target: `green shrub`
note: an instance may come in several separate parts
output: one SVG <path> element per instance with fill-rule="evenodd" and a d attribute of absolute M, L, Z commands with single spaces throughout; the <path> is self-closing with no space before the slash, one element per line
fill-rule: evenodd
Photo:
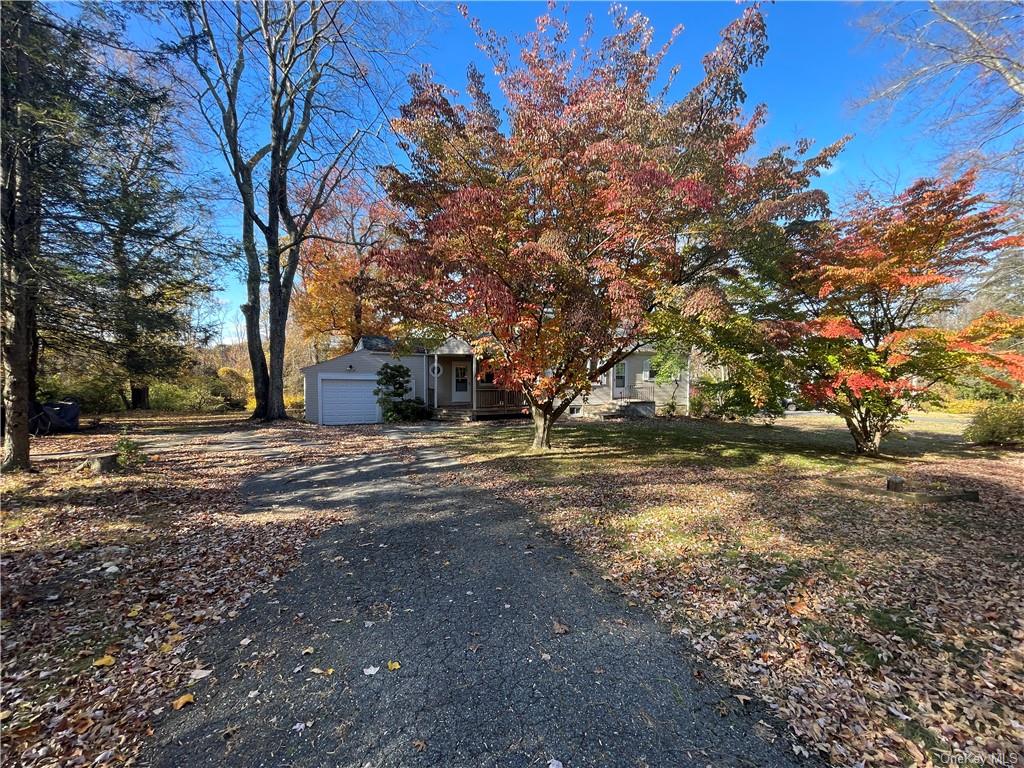
<path fill-rule="evenodd" d="M 150 386 L 150 405 L 155 410 L 190 412 L 219 412 L 241 408 L 242 403 L 234 399 L 230 388 L 225 382 L 215 377 L 188 377 L 174 383 L 168 382 L 156 382 Z"/>
<path fill-rule="evenodd" d="M 992 403 L 977 412 L 964 433 L 965 440 L 981 444 L 1006 445 L 1024 443 L 1024 400 L 1004 403 Z"/>
<path fill-rule="evenodd" d="M 143 451 L 140 444 L 130 438 L 128 428 L 124 428 L 115 445 L 115 451 L 117 455 L 117 463 L 120 468 L 130 470 L 135 470 L 141 467 L 145 462 L 147 457 Z"/>
<path fill-rule="evenodd" d="M 429 410 L 422 399 L 408 399 L 408 395 L 412 392 L 411 383 L 411 372 L 409 368 L 400 364 L 385 363 L 380 367 L 377 377 L 377 386 L 374 393 L 380 406 L 383 420 L 388 423 L 417 420 L 425 418 L 429 415 Z"/>
<path fill-rule="evenodd" d="M 124 404 L 120 395 L 121 389 L 121 382 L 110 377 L 96 375 L 92 376 L 65 376 L 52 375 L 41 377 L 39 382 L 38 399 L 42 402 L 63 400 L 71 398 L 79 403 L 84 413 L 102 413 L 123 410 Z"/>

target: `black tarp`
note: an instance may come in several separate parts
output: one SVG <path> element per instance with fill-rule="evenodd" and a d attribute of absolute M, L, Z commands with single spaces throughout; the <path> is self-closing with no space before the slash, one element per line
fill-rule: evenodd
<path fill-rule="evenodd" d="M 33 435 L 43 435 L 61 432 L 70 432 L 77 431 L 79 427 L 80 407 L 78 403 L 72 400 L 65 400 L 42 403 L 34 402 L 30 403 L 30 430 Z"/>

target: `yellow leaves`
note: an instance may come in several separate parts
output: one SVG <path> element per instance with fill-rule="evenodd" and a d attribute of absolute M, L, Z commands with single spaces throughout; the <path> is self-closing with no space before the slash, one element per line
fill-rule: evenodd
<path fill-rule="evenodd" d="M 387 663 L 387 667 L 389 671 L 396 671 L 401 668 L 401 664 L 397 661 L 389 660 Z"/>
<path fill-rule="evenodd" d="M 335 669 L 331 667 L 324 669 L 317 667 L 313 667 L 310 671 L 314 674 L 325 676 L 329 677 L 334 674 Z"/>
<path fill-rule="evenodd" d="M 301 655 L 305 656 L 306 655 L 311 655 L 314 653 L 314 649 L 312 646 L 308 646 L 301 651 Z"/>
<path fill-rule="evenodd" d="M 109 654 L 105 654 L 94 661 L 93 664 L 94 667 L 106 667 L 113 666 L 115 662 L 115 657 Z"/>
<path fill-rule="evenodd" d="M 172 703 L 173 710 L 178 711 L 190 704 L 194 703 L 195 699 L 193 693 L 186 693 L 175 699 Z"/>
<path fill-rule="evenodd" d="M 171 643 L 165 642 L 160 645 L 159 649 L 161 653 L 171 653 L 174 647 Z"/>
<path fill-rule="evenodd" d="M 140 604 L 135 604 L 132 608 L 127 614 L 128 617 L 133 618 L 138 617 L 142 612 L 144 606 Z"/>

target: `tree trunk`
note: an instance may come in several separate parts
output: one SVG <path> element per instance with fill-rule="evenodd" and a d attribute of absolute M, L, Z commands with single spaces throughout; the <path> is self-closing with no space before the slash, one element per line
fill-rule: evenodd
<path fill-rule="evenodd" d="M 554 423 L 554 419 L 549 402 L 541 405 L 531 405 L 531 414 L 533 418 L 534 426 L 534 437 L 532 446 L 533 450 L 542 451 L 550 450 L 551 446 L 551 431 Z"/>
<path fill-rule="evenodd" d="M 881 442 L 883 435 L 881 430 L 873 427 L 866 417 L 858 419 L 847 416 L 843 416 L 855 443 L 855 450 L 857 454 L 874 456 L 879 455 Z"/>
<path fill-rule="evenodd" d="M 3 86 L 2 112 L 6 131 L 2 153 L 2 246 L 2 281 L 3 421 L 3 451 L 2 470 L 30 469 L 29 405 L 31 394 L 31 339 L 34 313 L 30 303 L 34 294 L 34 270 L 38 246 L 39 219 L 38 196 L 33 175 L 33 162 L 37 157 L 38 143 L 31 116 L 26 110 L 29 93 L 29 62 L 25 49 L 30 33 L 30 3 L 11 3 L 7 31 L 15 60 L 13 79 L 10 70 Z"/>
<path fill-rule="evenodd" d="M 268 420 L 284 419 L 288 418 L 284 403 L 284 391 L 283 374 L 286 333 L 285 328 L 287 317 L 287 306 L 281 306 L 280 297 L 274 298 L 272 289 L 269 313 L 269 349 L 270 353 L 269 366 L 269 379 L 267 405 L 267 410 L 264 418 Z"/>
<path fill-rule="evenodd" d="M 247 349 L 252 373 L 255 406 L 252 416 L 255 420 L 266 418 L 269 395 L 269 380 L 266 356 L 264 352 L 260 327 L 261 303 L 261 282 L 262 272 L 259 256 L 255 245 L 254 224 L 251 216 L 247 211 L 243 213 L 243 252 L 246 258 L 247 268 L 246 284 L 247 288 L 247 302 L 240 307 L 245 321 Z"/>
<path fill-rule="evenodd" d="M 134 410 L 138 409 L 147 410 L 151 409 L 149 397 L 149 386 L 145 384 L 133 384 L 130 385 L 131 395 L 130 408 Z"/>

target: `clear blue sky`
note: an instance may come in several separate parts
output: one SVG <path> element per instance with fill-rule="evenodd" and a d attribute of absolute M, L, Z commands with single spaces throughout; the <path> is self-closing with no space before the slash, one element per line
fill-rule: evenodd
<path fill-rule="evenodd" d="M 834 205 L 840 205 L 852 189 L 864 183 L 903 187 L 916 177 L 936 173 L 941 156 L 939 145 L 925 130 L 903 119 L 904 109 L 884 121 L 854 105 L 885 72 L 896 51 L 871 41 L 856 22 L 872 8 L 865 3 L 781 2 L 764 6 L 770 50 L 762 67 L 747 74 L 748 105 L 766 103 L 769 119 L 759 135 L 758 153 L 806 136 L 822 146 L 850 133 L 854 137 L 820 186 L 830 194 Z M 701 57 L 715 46 L 720 30 L 743 11 L 743 5 L 732 2 L 646 2 L 626 4 L 631 11 L 639 10 L 652 19 L 660 43 L 678 23 L 685 27 L 666 64 L 681 64 L 677 96 L 701 78 Z M 428 45 L 421 52 L 421 58 L 431 64 L 439 81 L 459 91 L 464 87 L 467 63 L 475 60 L 495 92 L 498 86 L 483 54 L 475 48 L 476 37 L 451 5 L 437 15 Z M 537 2 L 471 2 L 470 11 L 483 25 L 509 37 L 528 32 L 546 4 Z M 242 284 L 229 277 L 219 297 L 226 307 L 224 341 L 234 341 L 241 323 L 237 308 L 245 296 Z M 587 13 L 594 14 L 597 33 L 608 32 L 608 2 L 577 2 L 569 10 L 575 38 Z"/>

